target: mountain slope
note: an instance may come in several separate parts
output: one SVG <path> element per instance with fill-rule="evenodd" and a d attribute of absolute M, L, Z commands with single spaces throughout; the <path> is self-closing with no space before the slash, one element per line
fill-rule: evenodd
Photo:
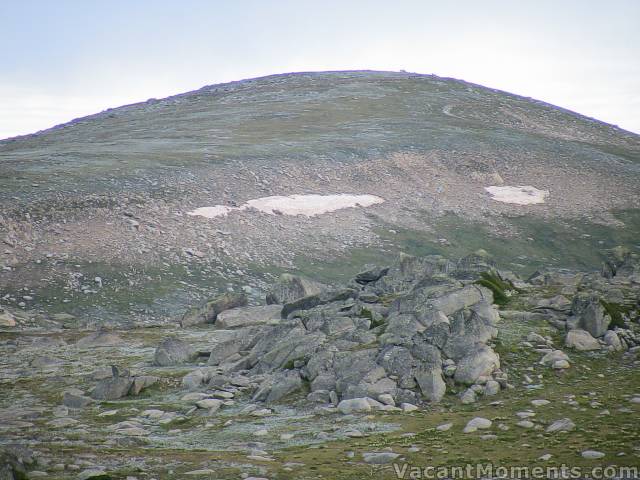
<path fill-rule="evenodd" d="M 35 134 L 0 142 L 0 199 L 3 214 L 0 232 L 7 245 L 0 288 L 18 303 L 25 287 L 34 299 L 32 305 L 64 310 L 101 309 L 105 316 L 139 314 L 164 317 L 221 288 L 245 286 L 259 299 L 264 282 L 281 271 L 301 271 L 318 277 L 343 278 L 368 261 L 375 261 L 402 250 L 458 256 L 483 247 L 504 266 L 524 273 L 542 265 L 597 267 L 599 250 L 622 242 L 634 247 L 640 227 L 640 136 L 544 103 L 452 79 L 392 72 L 328 72 L 279 75 L 212 86 L 177 96 L 113 109 Z M 212 219 L 185 215 L 195 208 L 217 205 L 234 206 L 269 195 L 312 194 L 371 194 L 383 198 L 385 203 L 365 208 L 347 209 L 311 218 L 243 212 Z M 543 204 L 524 206 L 494 201 L 484 188 L 529 185 L 549 193 Z M 313 262 L 335 260 L 334 266 L 319 270 Z"/>

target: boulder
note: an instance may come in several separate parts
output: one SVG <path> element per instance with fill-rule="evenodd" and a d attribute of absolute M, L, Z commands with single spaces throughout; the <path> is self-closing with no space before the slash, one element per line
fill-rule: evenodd
<path fill-rule="evenodd" d="M 549 426 L 547 427 L 546 431 L 547 433 L 564 432 L 571 431 L 575 429 L 576 427 L 575 423 L 571 419 L 567 418 L 563 418 L 555 421 Z"/>
<path fill-rule="evenodd" d="M 454 380 L 459 383 L 468 384 L 474 384 L 478 378 L 482 376 L 490 376 L 493 371 L 501 366 L 498 355 L 487 345 L 477 345 L 475 349 L 458 361 L 456 370 L 454 376 Z"/>
<path fill-rule="evenodd" d="M 344 414 L 361 413 L 371 412 L 372 408 L 370 402 L 365 398 L 353 398 L 351 399 L 347 399 L 340 401 L 337 407 L 340 412 Z"/>
<path fill-rule="evenodd" d="M 580 351 L 585 351 L 598 350 L 601 348 L 599 342 L 587 331 L 579 329 L 575 329 L 568 332 L 565 338 L 565 345 L 570 348 Z"/>
<path fill-rule="evenodd" d="M 216 328 L 225 329 L 233 329 L 237 328 L 257 325 L 278 323 L 280 321 L 282 308 L 280 305 L 267 305 L 265 306 L 252 306 L 240 307 L 224 311 L 218 314 L 215 323 Z"/>
<path fill-rule="evenodd" d="M 290 303 L 307 296 L 318 294 L 326 290 L 326 286 L 318 282 L 299 276 L 285 273 L 281 275 L 277 282 L 272 286 L 270 291 L 265 298 L 268 305 L 275 304 L 283 304 Z"/>
<path fill-rule="evenodd" d="M 540 361 L 540 364 L 545 365 L 549 365 L 553 366 L 557 362 L 565 362 L 569 363 L 570 359 L 566 353 L 560 350 L 554 350 L 549 352 L 544 355 Z"/>
<path fill-rule="evenodd" d="M 599 296 L 590 294 L 583 293 L 575 296 L 572 305 L 571 310 L 574 318 L 568 321 L 568 325 L 575 325 L 575 328 L 579 328 L 588 331 L 594 338 L 602 337 L 607 331 L 611 318 L 607 315 L 601 302 Z"/>
<path fill-rule="evenodd" d="M 190 326 L 210 323 L 214 323 L 217 317 L 221 312 L 234 308 L 247 305 L 247 298 L 245 294 L 231 293 L 225 293 L 211 300 L 207 301 L 204 305 L 191 309 L 185 313 L 181 321 L 181 326 L 186 327 Z"/>
<path fill-rule="evenodd" d="M 247 361 L 255 373 L 267 373 L 284 368 L 291 368 L 296 361 L 301 362 L 307 359 L 322 347 L 326 339 L 326 335 L 319 331 L 308 333 L 301 322 L 297 321 L 286 322 L 265 330 L 251 350 L 248 356 Z"/>
<path fill-rule="evenodd" d="M 477 399 L 476 391 L 471 388 L 469 388 L 463 392 L 460 396 L 461 403 L 464 404 L 468 404 L 475 403 Z"/>
<path fill-rule="evenodd" d="M 615 331 L 610 330 L 604 335 L 603 339 L 606 345 L 613 351 L 620 351 L 624 350 L 622 343 L 618 335 Z"/>
<path fill-rule="evenodd" d="M 287 370 L 279 373 L 267 379 L 262 383 L 253 397 L 253 401 L 263 401 L 267 403 L 271 403 L 276 402 L 288 395 L 298 390 L 302 387 L 302 380 L 299 371 L 295 370 Z"/>
<path fill-rule="evenodd" d="M 471 433 L 476 431 L 479 429 L 489 429 L 492 425 L 492 421 L 488 419 L 481 417 L 475 417 L 467 423 L 464 429 L 463 428 L 463 433 Z"/>
<path fill-rule="evenodd" d="M 154 359 L 153 363 L 158 366 L 171 366 L 189 363 L 195 360 L 198 355 L 197 351 L 185 342 L 175 337 L 165 337 L 157 348 L 154 354 Z"/>
<path fill-rule="evenodd" d="M 91 398 L 98 400 L 115 400 L 124 397 L 128 394 L 134 380 L 130 377 L 115 376 L 111 378 L 99 381 L 91 394 Z"/>
<path fill-rule="evenodd" d="M 501 388 L 500 383 L 494 380 L 488 380 L 484 387 L 484 395 L 489 396 L 493 396 L 499 393 Z"/>
<path fill-rule="evenodd" d="M 243 351 L 248 350 L 255 345 L 257 334 L 261 331 L 254 327 L 249 327 L 238 330 L 232 338 L 216 344 L 212 347 L 208 361 L 208 365 L 218 365 L 222 364 Z"/>
<path fill-rule="evenodd" d="M 489 304 L 493 304 L 493 295 L 491 291 L 484 287 L 473 284 L 465 286 L 461 289 L 450 292 L 436 298 L 431 301 L 431 307 L 442 312 L 447 316 L 451 315 L 461 310 L 484 300 Z"/>
<path fill-rule="evenodd" d="M 342 290 L 321 292 L 321 293 L 310 295 L 284 304 L 281 314 L 282 318 L 286 318 L 293 313 L 300 310 L 308 310 L 312 308 L 334 302 L 337 302 L 355 298 L 357 295 L 357 291 L 353 289 L 347 288 Z"/>
<path fill-rule="evenodd" d="M 426 370 L 418 370 L 415 375 L 416 380 L 424 397 L 432 403 L 437 403 L 442 399 L 446 391 L 446 385 L 442 377 L 442 371 L 439 369 Z"/>
<path fill-rule="evenodd" d="M 359 273 L 355 277 L 355 282 L 361 285 L 366 285 L 366 284 L 375 282 L 388 273 L 390 267 L 374 267 Z"/>

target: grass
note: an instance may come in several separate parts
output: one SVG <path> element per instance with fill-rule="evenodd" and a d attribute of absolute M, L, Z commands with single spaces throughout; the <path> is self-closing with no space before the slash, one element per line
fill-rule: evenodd
<path fill-rule="evenodd" d="M 609 327 L 610 331 L 616 327 L 621 328 L 625 328 L 625 323 L 623 319 L 623 314 L 627 314 L 633 310 L 632 307 L 625 306 L 617 303 L 611 302 L 606 301 L 601 299 L 600 301 L 606 313 L 610 316 L 611 320 Z"/>

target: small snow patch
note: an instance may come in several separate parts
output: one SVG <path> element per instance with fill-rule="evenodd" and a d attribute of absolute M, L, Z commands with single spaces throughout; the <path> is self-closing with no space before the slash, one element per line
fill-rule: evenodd
<path fill-rule="evenodd" d="M 527 205 L 544 203 L 545 199 L 549 194 L 549 190 L 540 190 L 532 186 L 490 186 L 484 188 L 492 197 L 492 199 L 500 202 L 521 205 Z"/>
<path fill-rule="evenodd" d="M 226 216 L 233 211 L 256 210 L 266 214 L 303 215 L 309 217 L 357 206 L 366 207 L 384 202 L 383 198 L 372 195 L 351 195 L 347 194 L 323 195 L 312 194 L 309 195 L 271 196 L 250 200 L 239 207 L 231 207 L 220 205 L 199 208 L 187 213 L 192 216 L 203 216 L 207 218 Z"/>

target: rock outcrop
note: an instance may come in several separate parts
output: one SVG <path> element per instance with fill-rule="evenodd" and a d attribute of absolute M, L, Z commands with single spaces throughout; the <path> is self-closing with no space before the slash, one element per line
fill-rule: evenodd
<path fill-rule="evenodd" d="M 254 396 L 255 401 L 275 402 L 308 384 L 310 401 L 336 402 L 359 398 L 382 399 L 395 403 L 439 402 L 454 383 L 473 385 L 481 381 L 483 386 L 477 385 L 477 392 L 495 394 L 506 382 L 506 374 L 500 371 L 500 359 L 489 344 L 497 334 L 500 317 L 493 303 L 493 291 L 472 281 L 478 272 L 491 268 L 485 255 L 470 256 L 457 264 L 439 256 L 420 258 L 402 255 L 398 263 L 389 267 L 373 268 L 356 276 L 345 288 L 329 289 L 291 300 L 283 306 L 249 307 L 234 308 L 218 315 L 213 328 L 233 328 L 233 333 L 228 339 L 213 346 L 208 363 L 227 373 L 243 371 L 262 380 Z M 202 380 L 194 376 L 184 380 L 189 388 L 197 386 Z M 277 289 L 285 291 L 281 281 Z M 488 390 L 483 384 L 492 381 Z M 280 318 L 274 318 L 277 310 Z"/>

